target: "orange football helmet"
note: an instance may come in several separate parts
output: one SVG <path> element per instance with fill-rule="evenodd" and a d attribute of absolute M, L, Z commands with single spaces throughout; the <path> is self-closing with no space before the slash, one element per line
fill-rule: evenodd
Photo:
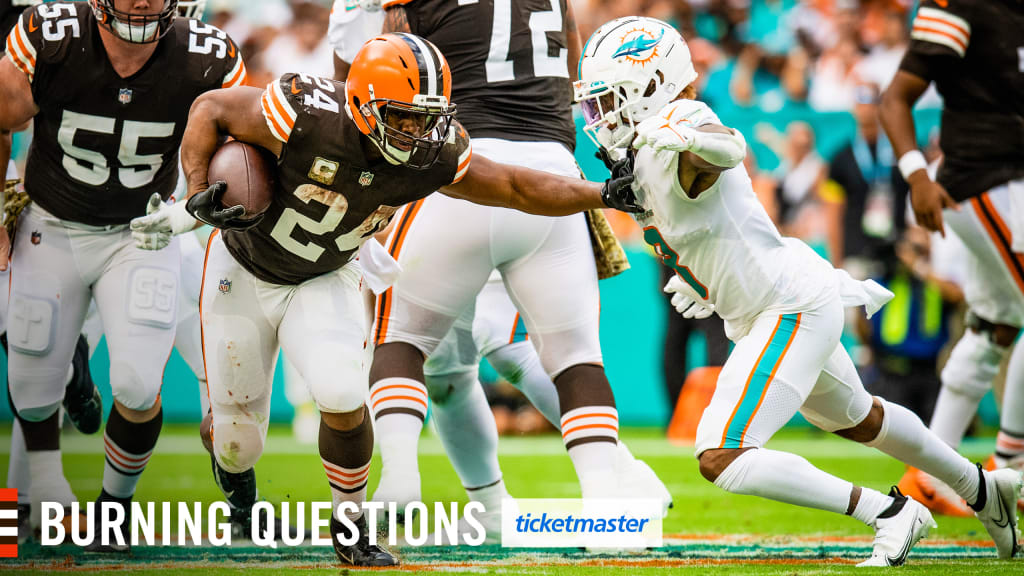
<path fill-rule="evenodd" d="M 353 59 L 345 85 L 346 111 L 361 132 L 371 138 L 389 162 L 425 170 L 436 162 L 449 135 L 455 108 L 449 101 L 451 93 L 451 72 L 448 64 L 438 48 L 427 40 L 408 33 L 387 33 L 368 40 Z"/>

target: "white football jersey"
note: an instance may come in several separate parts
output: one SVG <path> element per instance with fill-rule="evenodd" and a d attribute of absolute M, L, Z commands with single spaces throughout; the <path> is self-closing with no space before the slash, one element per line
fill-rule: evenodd
<path fill-rule="evenodd" d="M 788 313 L 810 310 L 834 298 L 838 289 L 837 275 L 831 265 L 800 240 L 782 237 L 755 195 L 749 176 L 742 165 L 723 172 L 714 185 L 694 199 L 687 196 L 678 180 L 679 154 L 668 150 L 657 152 L 650 146 L 644 146 L 637 152 L 634 185 L 639 202 L 648 210 L 633 216 L 643 228 L 644 240 L 654 248 L 666 265 L 674 269 L 700 301 L 712 304 L 725 322 L 727 334 L 733 341 L 745 335 L 754 319 L 763 312 Z M 705 104 L 693 101 L 675 101 L 659 114 L 667 118 L 685 118 L 688 126 L 721 122 Z"/>

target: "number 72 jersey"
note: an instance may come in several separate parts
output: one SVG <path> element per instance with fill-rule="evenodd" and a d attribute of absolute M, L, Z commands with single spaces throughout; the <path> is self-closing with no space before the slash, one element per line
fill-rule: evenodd
<path fill-rule="evenodd" d="M 14 64 L 27 76 L 38 111 L 34 121 L 34 136 L 27 161 L 25 187 L 35 203 L 60 219 L 96 226 L 124 224 L 144 213 L 149 196 L 157 191 L 166 199 L 173 193 L 178 177 L 178 151 L 192 102 L 205 91 L 244 84 L 247 75 L 237 47 L 223 31 L 192 19 L 176 18 L 172 29 L 159 42 L 154 53 L 138 72 L 123 79 L 113 68 L 102 43 L 95 15 L 86 2 L 44 3 L 24 13 L 7 38 L 6 49 Z"/>

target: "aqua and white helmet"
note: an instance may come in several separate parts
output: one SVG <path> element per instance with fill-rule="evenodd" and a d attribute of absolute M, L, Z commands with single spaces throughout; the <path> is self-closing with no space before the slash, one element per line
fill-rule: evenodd
<path fill-rule="evenodd" d="M 686 42 L 672 26 L 655 18 L 633 16 L 616 19 L 601 26 L 588 40 L 579 63 L 578 80 L 574 86 L 575 100 L 580 103 L 586 124 L 584 131 L 595 143 L 607 149 L 625 147 L 633 140 L 635 126 L 660 111 L 697 77 Z"/>

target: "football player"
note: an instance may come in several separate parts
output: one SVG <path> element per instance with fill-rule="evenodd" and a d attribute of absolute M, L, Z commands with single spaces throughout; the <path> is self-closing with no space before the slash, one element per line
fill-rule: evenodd
<path fill-rule="evenodd" d="M 639 491 L 661 497 L 668 507 L 672 497 L 649 468 L 634 459 L 617 439 L 617 417 L 611 392 L 602 368 L 598 336 L 598 289 L 589 229 L 583 214 L 557 219 L 511 214 L 505 209 L 475 206 L 436 195 L 407 210 L 409 223 L 401 219 L 388 247 L 404 269 L 395 287 L 380 298 L 375 343 L 378 347 L 371 375 L 371 397 L 384 468 L 374 500 L 406 502 L 419 499 L 417 444 L 427 405 L 400 399 L 405 396 L 431 397 L 440 435 L 470 498 L 485 503 L 484 523 L 492 540 L 500 533 L 500 502 L 507 494 L 498 465 L 494 419 L 476 380 L 480 349 L 507 379 L 523 385 L 527 395 L 558 428 L 563 421 L 572 424 L 562 433 L 587 495 L 627 493 L 617 480 L 647 479 Z M 453 68 L 453 95 L 459 106 L 459 120 L 473 138 L 477 155 L 565 175 L 580 175 L 573 156 L 575 141 L 570 92 L 581 47 L 571 3 L 523 0 L 494 5 L 486 3 L 459 5 L 441 0 L 385 1 L 385 31 L 413 32 L 439 46 Z M 534 45 L 533 23 L 546 17 L 547 37 L 541 45 Z M 449 227 L 452 218 L 482 225 Z M 420 374 L 421 357 L 429 357 Z"/>
<path fill-rule="evenodd" d="M 346 83 L 288 73 L 262 90 L 244 87 L 204 94 L 193 107 L 183 144 L 183 162 L 192 195 L 186 206 L 169 206 L 143 221 L 154 233 L 180 234 L 194 226 L 189 214 L 220 229 L 209 241 L 200 306 L 213 422 L 204 439 L 211 443 L 219 465 L 230 474 L 250 470 L 261 454 L 267 430 L 272 372 L 279 345 L 308 384 L 321 413 L 319 448 L 335 506 L 330 525 L 337 557 L 347 564 L 381 566 L 397 564 L 391 553 L 370 544 L 362 509 L 374 440 L 365 401 L 368 379 L 363 350 L 367 334 L 360 284 L 362 274 L 355 256 L 361 245 L 390 220 L 399 207 L 430 195 L 435 190 L 471 201 L 559 215 L 606 206 L 629 207 L 631 176 L 625 175 L 601 185 L 472 158 L 471 140 L 453 116 L 450 68 L 438 48 L 410 34 L 386 34 L 368 41 L 354 59 Z M 264 147 L 277 157 L 275 186 L 269 207 L 261 215 L 246 217 L 242 206 L 220 207 L 226 183 L 208 184 L 210 161 L 223 135 Z"/>
<path fill-rule="evenodd" d="M 799 240 L 781 237 L 756 197 L 742 162 L 747 148 L 741 133 L 721 125 L 716 115 L 695 97 L 695 73 L 685 41 L 667 24 L 650 18 L 626 17 L 605 24 L 588 40 L 575 93 L 586 119 L 586 132 L 601 146 L 634 155 L 637 200 L 646 210 L 634 216 L 644 230 L 644 238 L 676 273 L 667 286 L 677 310 L 686 315 L 719 313 L 735 346 L 722 371 L 697 430 L 696 453 L 702 475 L 721 489 L 852 516 L 875 529 L 873 553 L 862 565 L 898 565 L 935 523 L 926 507 L 894 490 L 886 495 L 827 474 L 797 455 L 764 448 L 764 443 L 798 411 L 817 427 L 872 447 L 930 473 L 946 482 L 975 509 L 1003 559 L 1017 552 L 1015 503 L 1021 488 L 1021 474 L 1012 470 L 986 472 L 955 452 L 907 409 L 868 394 L 840 340 L 845 305 L 866 305 L 871 314 L 893 295 L 873 282 L 856 283 L 845 272 L 837 271 Z"/>
<path fill-rule="evenodd" d="M 970 250 L 970 270 L 964 291 L 969 308 L 967 329 L 954 348 L 941 375 L 943 383 L 931 422 L 931 430 L 956 449 L 1006 356 L 1010 355 L 994 464 L 1024 470 L 1024 345 L 1017 339 L 1024 319 L 1024 204 L 1024 42 L 1020 41 L 1024 20 L 1024 3 L 1010 2 L 923 0 L 913 22 L 911 41 L 898 72 L 882 98 L 880 118 L 899 158 L 899 168 L 910 185 L 911 203 L 918 222 L 930 230 L 942 231 L 947 223 Z M 930 178 L 916 140 L 912 108 L 932 81 L 944 99 L 940 143 L 944 156 L 935 179 Z M 929 478 L 912 469 L 899 485 L 939 511 L 956 510 L 958 503 L 941 497 L 943 490 L 929 489 Z"/>
<path fill-rule="evenodd" d="M 152 192 L 169 198 L 177 179 L 178 148 L 192 101 L 204 91 L 242 84 L 246 69 L 233 42 L 222 32 L 193 20 L 175 21 L 177 0 L 93 0 L 84 2 L 42 4 L 23 14 L 6 41 L 8 54 L 0 63 L 0 128 L 8 129 L 32 119 L 35 135 L 27 162 L 25 187 L 33 202 L 19 218 L 11 286 L 9 336 L 9 377 L 11 396 L 27 443 L 33 502 L 52 501 L 68 504 L 75 499 L 63 476 L 60 459 L 58 409 L 64 396 L 63 383 L 91 297 L 102 317 L 111 357 L 110 379 L 115 400 L 106 425 L 103 485 L 98 501 L 128 504 L 155 445 L 163 421 L 159 396 L 163 368 L 174 340 L 180 265 L 177 243 L 156 254 L 135 248 L 128 222 L 145 212 Z M 105 546 L 97 529 L 90 550 L 119 551 L 128 549 L 128 506 Z"/>

